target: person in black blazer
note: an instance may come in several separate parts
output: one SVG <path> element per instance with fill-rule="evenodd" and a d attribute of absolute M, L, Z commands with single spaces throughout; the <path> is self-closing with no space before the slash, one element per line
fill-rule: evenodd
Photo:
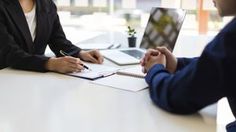
<path fill-rule="evenodd" d="M 81 71 L 83 68 L 81 60 L 95 63 L 99 63 L 99 64 L 103 62 L 103 58 L 100 53 L 96 50 L 84 51 L 74 45 L 68 40 L 67 40 L 60 23 L 58 15 L 56 6 L 52 0 L 1 0 L 0 3 L 0 69 L 8 67 L 25 70 L 37 71 L 42 72 L 53 71 L 63 73 Z M 56 57 L 49 57 L 43 56 L 47 45 L 49 45 L 50 49 L 55 53 Z M 71 56 L 64 57 L 60 54 L 60 49 L 66 52 Z"/>
<path fill-rule="evenodd" d="M 141 62 L 144 72 L 147 72 L 145 79 L 149 85 L 151 98 L 156 105 L 169 112 L 180 114 L 190 114 L 196 112 L 206 106 L 214 103 L 223 97 L 227 97 L 231 107 L 232 112 L 236 117 L 236 84 L 235 86 L 236 78 L 236 18 L 234 18 L 206 47 L 200 57 L 192 58 L 175 58 L 173 54 L 166 48 L 160 47 L 148 50 Z M 236 0 L 213 0 L 221 16 L 236 16 Z M 236 131 L 236 122 L 227 126 L 228 131 Z"/>

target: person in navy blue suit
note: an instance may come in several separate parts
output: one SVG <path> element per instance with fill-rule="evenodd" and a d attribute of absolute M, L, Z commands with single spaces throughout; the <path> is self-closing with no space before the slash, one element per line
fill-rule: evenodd
<path fill-rule="evenodd" d="M 230 23 L 223 28 L 220 32 L 206 47 L 200 57 L 192 58 L 175 58 L 173 54 L 167 49 L 163 47 L 158 47 L 155 49 L 148 50 L 141 62 L 143 69 L 147 74 L 145 78 L 146 81 L 149 85 L 151 98 L 156 105 L 169 112 L 180 114 L 191 114 L 198 111 L 206 106 L 214 103 L 223 97 L 227 97 L 233 113 L 236 117 L 236 54 L 236 17 Z M 236 0 L 214 0 L 214 3 L 218 11 L 221 16 L 236 16 Z M 233 123 L 227 126 L 228 131 L 236 131 L 236 123 Z"/>

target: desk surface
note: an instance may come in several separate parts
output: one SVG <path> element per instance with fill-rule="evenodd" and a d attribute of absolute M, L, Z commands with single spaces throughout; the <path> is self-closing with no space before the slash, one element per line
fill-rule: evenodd
<path fill-rule="evenodd" d="M 235 121 L 235 117 L 233 115 L 228 102 L 227 99 L 228 98 L 222 98 L 219 102 L 218 100 L 217 111 L 217 132 L 226 132 L 225 126 L 230 123 L 234 121 Z"/>
<path fill-rule="evenodd" d="M 198 114 L 187 116 L 178 116 L 167 113 L 154 106 L 151 101 L 148 94 L 148 90 L 134 93 L 92 84 L 88 82 L 90 81 L 54 73 L 38 73 L 12 70 L 10 69 L 5 69 L 0 71 L 1 88 L 0 97 L 0 131 L 3 132 L 76 132 L 80 131 L 85 132 L 145 132 L 143 131 L 152 132 L 160 131 L 171 132 L 174 130 L 177 132 L 193 132 L 206 131 L 211 132 L 215 131 L 215 118 L 208 115 L 202 115 Z"/>
<path fill-rule="evenodd" d="M 208 114 L 207 112 L 201 112 L 197 114 L 186 116 L 180 116 L 171 114 L 161 110 L 153 104 L 149 97 L 148 89 L 138 92 L 134 92 L 124 91 L 103 86 L 93 84 L 86 80 L 55 73 L 41 73 L 22 71 L 10 69 L 0 70 L 0 131 L 3 132 L 79 132 L 77 131 L 86 132 L 154 132 L 158 131 L 163 132 L 216 132 L 216 123 L 215 115 Z M 110 64 L 107 60 L 105 64 Z"/>

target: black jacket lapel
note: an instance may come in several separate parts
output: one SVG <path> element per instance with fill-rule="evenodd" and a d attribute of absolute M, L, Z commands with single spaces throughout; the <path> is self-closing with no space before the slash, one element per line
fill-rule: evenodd
<path fill-rule="evenodd" d="M 11 1 L 11 3 L 7 6 L 7 10 L 9 13 L 15 24 L 22 34 L 24 36 L 26 44 L 30 53 L 34 52 L 33 51 L 33 43 L 32 39 L 28 26 L 27 22 L 25 18 L 25 16 L 21 7 L 18 1 Z"/>

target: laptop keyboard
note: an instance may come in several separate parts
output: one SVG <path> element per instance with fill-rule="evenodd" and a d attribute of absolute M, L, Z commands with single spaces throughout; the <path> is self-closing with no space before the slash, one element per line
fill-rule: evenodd
<path fill-rule="evenodd" d="M 134 57 L 138 59 L 141 59 L 144 55 L 144 53 L 138 50 L 119 50 L 122 52 Z"/>

